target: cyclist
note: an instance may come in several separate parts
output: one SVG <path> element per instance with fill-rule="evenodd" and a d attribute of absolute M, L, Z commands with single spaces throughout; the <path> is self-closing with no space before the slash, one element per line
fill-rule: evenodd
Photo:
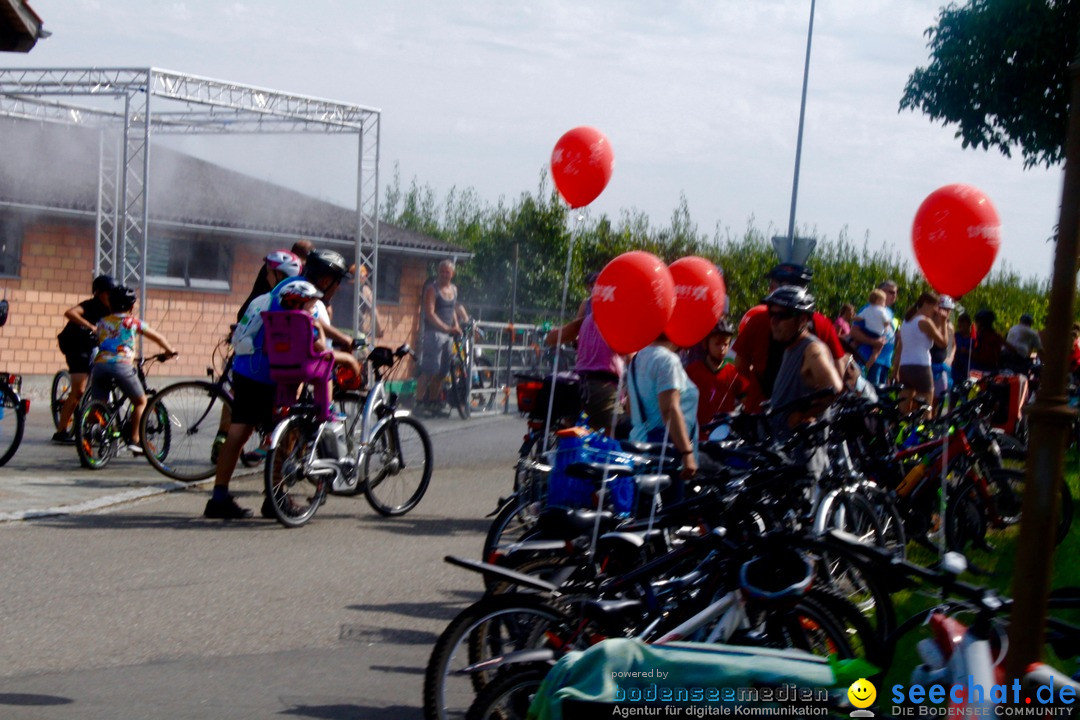
<path fill-rule="evenodd" d="M 147 403 L 146 396 L 135 365 L 137 336 L 142 335 L 160 346 L 170 358 L 178 354 L 164 337 L 131 314 L 138 295 L 134 288 L 121 285 L 111 289 L 109 296 L 110 314 L 101 319 L 96 326 L 98 351 L 93 363 L 90 379 L 91 396 L 97 400 L 107 400 L 109 391 L 114 383 L 132 404 L 133 410 L 128 450 L 135 454 L 142 454 L 139 435 L 140 420 Z"/>
<path fill-rule="evenodd" d="M 697 387 L 700 393 L 697 416 L 699 429 L 704 436 L 704 428 L 717 414 L 735 412 L 737 399 L 745 393 L 746 381 L 736 370 L 734 364 L 727 362 L 727 355 L 735 329 L 727 318 L 721 318 L 702 343 L 705 352 L 700 359 L 690 362 L 686 367 L 687 374 Z"/>
<path fill-rule="evenodd" d="M 91 355 L 96 343 L 96 327 L 99 320 L 109 314 L 109 293 L 117 285 L 110 275 L 100 275 L 92 281 L 92 297 L 66 310 L 65 317 L 68 321 L 58 337 L 58 344 L 66 359 L 71 380 L 71 389 L 60 411 L 59 429 L 52 437 L 52 441 L 68 444 L 74 443 L 74 433 L 67 427 L 84 392 L 90 368 Z"/>
<path fill-rule="evenodd" d="M 773 407 L 782 407 L 822 389 L 831 389 L 834 396 L 842 391 L 843 385 L 833 357 L 827 345 L 812 332 L 815 307 L 815 299 L 805 288 L 794 286 L 781 286 L 769 294 L 765 299 L 772 338 L 784 348 L 771 397 Z M 781 438 L 789 436 L 791 429 L 802 423 L 814 420 L 832 403 L 832 396 L 817 400 L 805 408 L 792 410 L 772 418 L 773 431 Z"/>
<path fill-rule="evenodd" d="M 284 250 L 276 250 L 271 252 L 265 257 L 263 266 L 249 296 L 244 301 L 237 314 L 237 322 L 243 318 L 249 304 L 257 297 L 267 293 L 280 282 L 287 277 L 292 277 L 300 274 L 304 263 L 298 255 L 292 252 Z"/>
<path fill-rule="evenodd" d="M 766 302 L 749 310 L 740 322 L 738 335 L 733 345 L 736 356 L 736 368 L 748 381 L 747 395 L 743 406 L 750 412 L 757 412 L 763 399 L 771 398 L 785 347 L 772 336 Z M 833 322 L 821 313 L 812 312 L 812 333 L 826 344 L 835 362 L 835 368 L 838 376 L 846 365 L 846 352 L 838 337 Z M 803 265 L 784 263 L 774 267 L 768 274 L 770 294 L 783 286 L 806 288 L 813 277 L 812 271 Z"/>
<path fill-rule="evenodd" d="M 310 253 L 302 276 L 286 278 L 270 292 L 254 299 L 233 334 L 232 343 L 235 354 L 233 370 L 233 414 L 224 442 L 219 450 L 214 486 L 204 511 L 205 517 L 219 519 L 244 519 L 252 516 L 251 510 L 239 506 L 229 491 L 229 484 L 242 448 L 256 427 L 269 431 L 272 427 L 276 385 L 270 378 L 267 358 L 263 349 L 262 311 L 281 309 L 279 297 L 290 285 L 302 282 L 315 287 L 322 295 L 322 299 L 316 298 L 311 311 L 322 331 L 331 339 L 349 345 L 353 340 L 329 324 L 324 300 L 330 298 L 348 273 L 344 260 L 336 251 L 315 250 Z M 361 371 L 356 359 L 346 353 L 335 354 L 335 358 L 349 363 L 356 372 Z M 271 506 L 265 501 L 261 513 L 265 517 L 275 517 Z"/>

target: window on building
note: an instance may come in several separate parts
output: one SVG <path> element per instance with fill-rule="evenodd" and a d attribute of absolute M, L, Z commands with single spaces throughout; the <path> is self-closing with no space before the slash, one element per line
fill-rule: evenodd
<path fill-rule="evenodd" d="M 199 234 L 166 233 L 152 230 L 148 238 L 147 279 L 150 285 L 210 290 L 228 290 L 232 264 L 232 251 L 231 244 L 219 237 L 211 237 Z"/>
<path fill-rule="evenodd" d="M 400 257 L 381 256 L 378 261 L 378 273 L 376 293 L 376 302 L 395 304 L 400 303 L 402 265 Z"/>
<path fill-rule="evenodd" d="M 21 254 L 23 237 L 23 224 L 20 218 L 10 216 L 0 217 L 0 276 L 16 277 L 20 275 Z"/>

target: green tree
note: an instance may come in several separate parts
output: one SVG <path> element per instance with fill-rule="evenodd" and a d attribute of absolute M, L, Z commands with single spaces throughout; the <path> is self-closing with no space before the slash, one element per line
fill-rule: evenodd
<path fill-rule="evenodd" d="M 1080 25 L 1080 3 L 1076 0 L 970 0 L 962 6 L 952 3 L 941 9 L 936 25 L 926 30 L 932 63 L 915 70 L 909 78 L 900 101 L 900 109 L 921 110 L 933 120 L 957 126 L 956 136 L 962 140 L 963 147 L 996 148 L 1009 157 L 1014 147 L 1020 148 L 1026 168 L 1041 164 L 1049 167 L 1063 162 L 1066 136 L 1069 96 L 1068 64 L 1076 55 Z"/>

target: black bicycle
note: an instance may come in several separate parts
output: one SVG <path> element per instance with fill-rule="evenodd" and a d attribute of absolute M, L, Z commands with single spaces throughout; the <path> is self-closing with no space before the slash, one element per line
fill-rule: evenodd
<path fill-rule="evenodd" d="M 124 395 L 113 388 L 107 400 L 86 399 L 77 410 L 75 427 L 76 447 L 82 467 L 95 470 L 103 468 L 130 443 L 133 408 Z M 141 447 L 148 458 L 152 453 L 160 459 L 168 454 L 170 439 L 172 433 L 166 409 L 159 402 L 152 411 L 149 401 L 142 422 Z M 157 392 L 146 385 L 146 372 L 154 363 L 166 361 L 171 355 L 163 353 L 146 358 L 139 358 L 136 363 L 137 374 L 144 391 L 152 401 Z"/>
<path fill-rule="evenodd" d="M 20 375 L 4 373 L 0 375 L 0 466 L 6 464 L 16 452 L 21 442 L 25 426 L 25 420 L 29 407 L 29 400 L 24 400 L 20 394 L 22 380 Z"/>

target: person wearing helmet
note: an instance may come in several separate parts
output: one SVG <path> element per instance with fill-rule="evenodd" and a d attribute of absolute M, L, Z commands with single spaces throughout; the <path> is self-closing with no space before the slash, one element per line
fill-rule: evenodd
<path fill-rule="evenodd" d="M 269 364 L 263 345 L 264 335 L 262 313 L 293 308 L 306 310 L 315 318 L 316 332 L 320 334 L 321 347 L 325 348 L 325 335 L 334 339 L 333 332 L 351 344 L 351 339 L 329 326 L 326 307 L 321 300 L 326 294 L 303 276 L 298 275 L 281 281 L 271 291 L 253 299 L 230 339 L 234 351 L 233 380 L 234 403 L 224 440 L 218 446 L 214 487 L 204 510 L 204 517 L 219 519 L 244 519 L 252 516 L 252 511 L 238 505 L 229 490 L 231 479 L 243 447 L 257 427 L 267 432 L 273 428 L 273 411 L 277 384 L 270 378 Z M 335 360 L 349 363 L 354 372 L 361 372 L 356 358 L 349 354 L 335 352 Z M 263 517 L 274 517 L 272 508 L 265 501 L 262 512 Z M 308 266 L 319 251 L 313 251 L 309 257 Z"/>
<path fill-rule="evenodd" d="M 458 301 L 458 288 L 453 282 L 456 267 L 453 260 L 445 259 L 439 263 L 436 280 L 424 289 L 421 304 L 421 309 L 424 326 L 420 367 L 416 391 L 417 411 L 431 415 L 441 414 L 441 393 L 443 380 L 449 372 L 452 337 L 461 335 L 461 321 L 468 322 L 468 314 Z"/>
<path fill-rule="evenodd" d="M 55 443 L 74 444 L 74 433 L 68 427 L 75 410 L 85 391 L 93 349 L 96 345 L 96 325 L 99 320 L 109 314 L 108 295 L 116 283 L 110 275 L 101 275 L 93 279 L 91 297 L 65 311 L 64 316 L 67 322 L 57 337 L 58 344 L 67 362 L 71 385 L 70 391 L 61 409 L 58 430 L 51 438 Z"/>
<path fill-rule="evenodd" d="M 746 397 L 742 403 L 748 412 L 758 412 L 763 401 L 771 397 L 785 347 L 773 338 L 766 303 L 762 303 L 747 312 L 739 323 L 738 334 L 732 348 L 736 356 L 736 368 L 747 381 Z M 846 366 L 846 351 L 838 336 L 834 325 L 828 317 L 816 311 L 812 313 L 812 333 L 825 343 L 835 361 L 837 374 Z M 804 266 L 784 263 L 773 268 L 768 274 L 770 294 L 781 287 L 806 287 L 812 278 L 812 271 Z"/>
<path fill-rule="evenodd" d="M 128 449 L 135 454 L 142 454 L 139 435 L 140 421 L 147 402 L 143 386 L 139 379 L 136 366 L 138 336 L 142 335 L 162 348 L 167 357 L 175 357 L 177 353 L 165 338 L 131 313 L 137 299 L 136 289 L 120 285 L 109 290 L 110 313 L 98 321 L 96 328 L 98 351 L 95 357 L 89 380 L 91 397 L 97 400 L 107 400 L 111 389 L 115 384 L 131 403 L 133 408 Z"/>
<path fill-rule="evenodd" d="M 264 263 L 248 297 L 244 301 L 236 316 L 238 322 L 242 319 L 249 305 L 255 298 L 268 292 L 284 279 L 300 275 L 303 268 L 303 261 L 297 254 L 286 250 L 276 250 L 269 253 L 264 259 Z"/>
<path fill-rule="evenodd" d="M 783 408 L 818 391 L 827 389 L 832 391 L 832 395 L 811 402 L 806 406 L 783 411 L 771 419 L 774 432 L 781 437 L 789 435 L 791 429 L 802 423 L 814 420 L 830 405 L 835 395 L 842 391 L 843 386 L 838 368 L 827 345 L 812 333 L 814 325 L 815 300 L 806 288 L 795 286 L 781 286 L 764 298 L 772 338 L 784 349 L 771 396 L 772 408 Z"/>
<path fill-rule="evenodd" d="M 316 249 L 309 253 L 304 269 L 303 277 L 317 287 L 324 294 L 324 303 L 330 303 L 342 281 L 352 277 L 345 259 L 337 252 L 330 250 L 320 250 Z"/>
<path fill-rule="evenodd" d="M 737 398 L 745 394 L 747 382 L 738 372 L 733 363 L 728 360 L 727 356 L 735 330 L 730 320 L 725 317 L 720 319 L 702 342 L 703 350 L 700 358 L 689 363 L 686 367 L 687 374 L 697 387 L 700 393 L 697 416 L 699 429 L 704 440 L 705 436 L 704 427 L 714 419 L 718 414 L 735 412 Z"/>

